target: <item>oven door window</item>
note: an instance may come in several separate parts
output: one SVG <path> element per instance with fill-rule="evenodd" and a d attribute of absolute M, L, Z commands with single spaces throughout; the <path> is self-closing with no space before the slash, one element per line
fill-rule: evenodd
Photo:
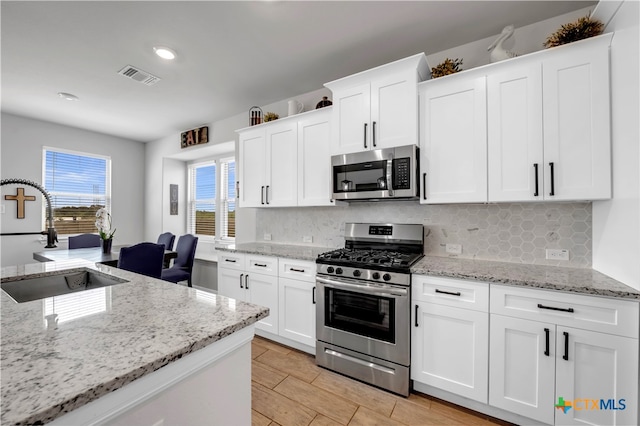
<path fill-rule="evenodd" d="M 360 335 L 395 344 L 395 317 L 396 303 L 394 299 L 364 294 L 345 290 L 325 287 L 325 313 L 324 317 L 326 326 Z"/>

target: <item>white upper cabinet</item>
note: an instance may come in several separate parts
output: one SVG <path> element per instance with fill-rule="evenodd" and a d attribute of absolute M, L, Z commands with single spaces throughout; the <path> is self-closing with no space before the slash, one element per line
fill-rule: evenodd
<path fill-rule="evenodd" d="M 544 133 L 545 179 L 545 199 L 565 200 L 606 199 L 611 197 L 610 95 L 609 58 L 609 49 L 612 33 L 557 48 L 545 55 L 542 65 L 544 106 L 543 111 Z"/>
<path fill-rule="evenodd" d="M 334 155 L 413 144 L 418 144 L 418 111 L 417 84 L 428 77 L 429 70 L 424 53 L 404 59 L 325 84 L 333 93 L 333 131 L 330 151 Z"/>
<path fill-rule="evenodd" d="M 484 74 L 470 72 L 463 74 L 430 80 L 419 85 L 420 107 L 420 137 L 422 193 L 420 199 L 422 203 L 452 203 L 487 202 L 487 153 L 486 128 L 487 124 L 486 95 L 486 78 Z"/>
<path fill-rule="evenodd" d="M 242 132 L 239 137 L 239 176 L 238 195 L 239 207 L 259 207 L 264 204 L 264 195 L 265 177 L 267 164 L 266 159 L 266 152 L 265 133 L 263 128 L 260 128 Z"/>
<path fill-rule="evenodd" d="M 313 113 L 305 114 L 298 122 L 298 206 L 311 206 L 334 205 L 332 201 L 330 150 L 330 146 L 332 122 L 331 123 L 332 108 L 326 107 Z"/>

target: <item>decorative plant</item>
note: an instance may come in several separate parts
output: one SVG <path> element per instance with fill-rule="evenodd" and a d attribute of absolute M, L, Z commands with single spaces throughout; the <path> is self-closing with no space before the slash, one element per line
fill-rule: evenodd
<path fill-rule="evenodd" d="M 96 220 L 95 225 L 100 235 L 101 239 L 106 240 L 112 239 L 115 233 L 116 229 L 111 229 L 112 225 L 111 214 L 104 208 L 100 208 L 96 213 Z"/>
<path fill-rule="evenodd" d="M 275 120 L 279 118 L 279 115 L 275 113 L 271 112 L 266 112 L 264 115 L 264 122 L 267 122 Z"/>
<path fill-rule="evenodd" d="M 462 70 L 460 67 L 464 61 L 457 58 L 453 60 L 448 58 L 446 58 L 443 62 L 436 66 L 431 69 L 432 78 L 442 77 L 451 74 L 456 73 Z"/>
<path fill-rule="evenodd" d="M 543 45 L 546 48 L 554 47 L 584 39 L 596 36 L 602 33 L 604 26 L 602 22 L 592 19 L 588 16 L 585 16 L 578 19 L 577 21 L 563 25 L 557 31 L 547 38 Z"/>

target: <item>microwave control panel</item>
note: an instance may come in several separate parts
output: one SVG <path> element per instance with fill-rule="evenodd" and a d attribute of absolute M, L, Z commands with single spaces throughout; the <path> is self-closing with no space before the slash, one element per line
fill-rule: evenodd
<path fill-rule="evenodd" d="M 393 165 L 392 169 L 393 173 L 392 180 L 392 188 L 395 190 L 410 189 L 410 158 L 405 158 L 393 159 Z"/>

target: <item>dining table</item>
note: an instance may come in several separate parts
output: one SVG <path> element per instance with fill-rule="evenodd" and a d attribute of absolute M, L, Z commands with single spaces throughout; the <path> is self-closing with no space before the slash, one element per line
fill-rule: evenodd
<path fill-rule="evenodd" d="M 117 246 L 113 246 L 110 252 L 104 254 L 102 247 L 98 247 L 71 249 L 49 249 L 33 253 L 33 259 L 41 262 L 56 261 L 72 259 L 82 259 L 111 266 L 117 266 L 120 249 L 124 247 L 128 247 L 128 245 L 121 245 Z M 176 259 L 178 252 L 170 250 L 165 250 L 164 255 L 164 261 L 168 262 L 172 259 Z"/>

